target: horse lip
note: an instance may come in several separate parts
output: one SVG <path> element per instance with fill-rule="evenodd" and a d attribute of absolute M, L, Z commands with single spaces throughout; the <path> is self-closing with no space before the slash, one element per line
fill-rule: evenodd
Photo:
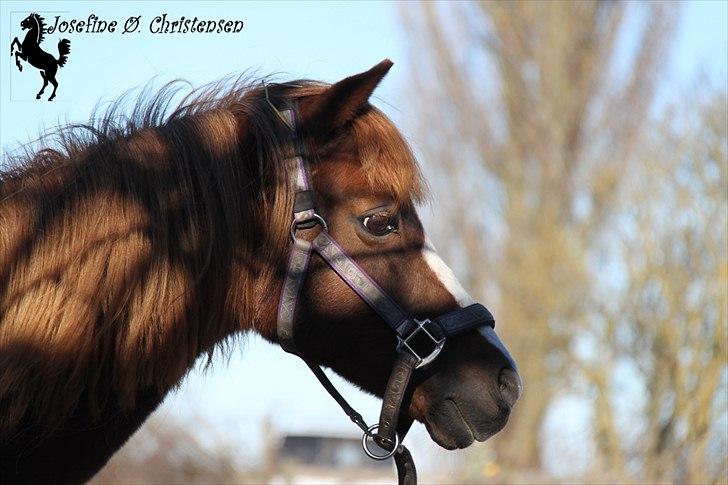
<path fill-rule="evenodd" d="M 455 409 L 457 414 L 474 441 L 483 442 L 496 434 L 504 427 L 507 422 L 507 418 L 501 422 L 500 419 L 493 425 L 482 431 L 475 428 L 473 426 L 468 420 L 462 412 L 457 402 L 454 398 L 447 398 L 446 401 L 450 402 Z"/>
<path fill-rule="evenodd" d="M 475 441 L 475 433 L 472 427 L 459 408 L 457 403 L 454 398 L 447 398 L 446 401 L 450 403 L 455 410 L 456 415 L 458 416 L 468 432 L 470 433 L 471 440 Z"/>
<path fill-rule="evenodd" d="M 466 448 L 472 444 L 475 440 L 472 429 L 469 424 L 464 418 L 462 414 L 452 398 L 446 398 L 437 406 L 439 410 L 432 414 L 428 411 L 422 421 L 434 442 L 446 449 L 451 450 Z"/>

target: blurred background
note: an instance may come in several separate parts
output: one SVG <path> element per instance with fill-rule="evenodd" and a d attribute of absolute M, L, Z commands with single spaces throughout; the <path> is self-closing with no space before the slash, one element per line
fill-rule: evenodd
<path fill-rule="evenodd" d="M 46 16 L 86 17 L 90 13 L 109 19 L 162 14 L 241 19 L 247 24 L 239 36 L 75 34 L 69 63 L 59 75 L 59 96 L 52 104 L 34 101 L 36 90 L 8 60 L 0 63 L 0 143 L 6 153 L 57 123 L 87 120 L 94 103 L 109 101 L 128 89 L 182 77 L 196 86 L 233 72 L 279 73 L 279 79 L 306 77 L 332 82 L 365 69 L 388 56 L 396 63 L 373 101 L 401 127 L 419 157 L 432 190 L 432 203 L 419 209 L 429 232 L 467 288 L 496 314 L 499 332 L 518 362 L 525 388 L 506 429 L 493 439 L 456 453 L 439 449 L 419 424 L 407 438 L 425 483 L 573 482 L 728 483 L 728 4 L 724 2 L 411 2 L 395 3 L 277 3 L 112 2 L 96 5 L 83 2 L 36 2 L 32 7 Z M 209 367 L 201 362 L 143 427 L 96 478 L 96 482 L 390 483 L 394 476 L 391 464 L 381 468 L 361 460 L 351 423 L 295 358 L 253 336 L 235 342 L 229 356 L 218 355 Z M 26 2 L 2 2 L 0 33 L 5 42 L 21 34 L 17 24 L 28 14 Z M 370 422 L 378 417 L 379 401 L 336 379 Z"/>

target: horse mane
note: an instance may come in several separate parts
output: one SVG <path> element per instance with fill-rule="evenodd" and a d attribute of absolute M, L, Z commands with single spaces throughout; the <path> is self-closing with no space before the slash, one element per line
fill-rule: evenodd
<path fill-rule="evenodd" d="M 46 30 L 46 25 L 44 19 L 40 14 L 36 13 L 32 13 L 31 15 L 37 22 L 39 27 L 38 40 L 38 45 L 44 41 Z"/>
<path fill-rule="evenodd" d="M 184 82 L 171 82 L 156 92 L 148 85 L 126 111 L 130 91 L 102 110 L 97 106 L 89 123 L 60 126 L 13 156 L 7 155 L 0 173 L 0 442 L 20 426 L 40 425 L 52 430 L 80 407 L 96 417 L 108 404 L 131 410 L 140 392 L 149 390 L 163 394 L 178 384 L 199 355 L 228 348 L 229 336 L 253 329 L 263 333 L 260 301 L 269 298 L 278 264 L 286 259 L 292 197 L 285 168 L 287 136 L 268 102 L 320 94 L 328 85 L 303 79 L 282 84 L 242 76 L 230 77 L 183 94 Z M 397 199 L 418 199 L 425 189 L 413 154 L 393 124 L 378 110 L 370 107 L 351 122 L 351 132 L 359 144 L 363 168 L 372 183 L 388 189 Z"/>

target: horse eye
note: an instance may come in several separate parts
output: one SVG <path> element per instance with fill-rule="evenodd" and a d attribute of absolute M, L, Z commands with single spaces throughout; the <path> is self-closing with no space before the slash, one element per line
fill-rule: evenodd
<path fill-rule="evenodd" d="M 398 222 L 396 218 L 385 212 L 381 212 L 375 214 L 366 216 L 362 219 L 362 223 L 368 232 L 375 236 L 381 237 L 398 231 Z"/>

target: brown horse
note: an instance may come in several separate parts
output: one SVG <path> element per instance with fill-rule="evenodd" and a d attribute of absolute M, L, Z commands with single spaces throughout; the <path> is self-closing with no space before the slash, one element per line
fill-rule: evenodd
<path fill-rule="evenodd" d="M 7 161 L 15 167 L 0 177 L 0 482 L 75 482 L 91 478 L 188 372 L 197 357 L 223 346 L 228 336 L 253 331 L 275 342 L 277 304 L 286 270 L 293 197 L 286 168 L 281 119 L 270 103 L 297 99 L 317 198 L 317 210 L 327 218 L 330 233 L 388 293 L 413 315 L 440 314 L 470 303 L 469 297 L 427 243 L 414 206 L 426 193 L 417 163 L 399 131 L 367 99 L 392 65 L 386 60 L 370 70 L 332 85 L 307 80 L 268 86 L 240 81 L 213 85 L 185 99 L 171 115 L 164 115 L 175 89 L 165 89 L 150 101 L 138 103 L 130 118 L 118 117 L 115 106 L 96 124 L 59 130 L 54 148 Z M 413 376 L 402 411 L 425 424 L 432 438 L 446 449 L 462 448 L 491 436 L 503 428 L 521 388 L 508 353 L 474 330 L 448 342 L 436 362 Z M 366 391 L 382 396 L 395 356 L 396 339 L 388 327 L 326 264 L 315 258 L 303 288 L 296 317 L 297 345 L 314 361 L 331 368 Z M 361 222 L 372 214 L 380 218 L 374 225 Z"/>

